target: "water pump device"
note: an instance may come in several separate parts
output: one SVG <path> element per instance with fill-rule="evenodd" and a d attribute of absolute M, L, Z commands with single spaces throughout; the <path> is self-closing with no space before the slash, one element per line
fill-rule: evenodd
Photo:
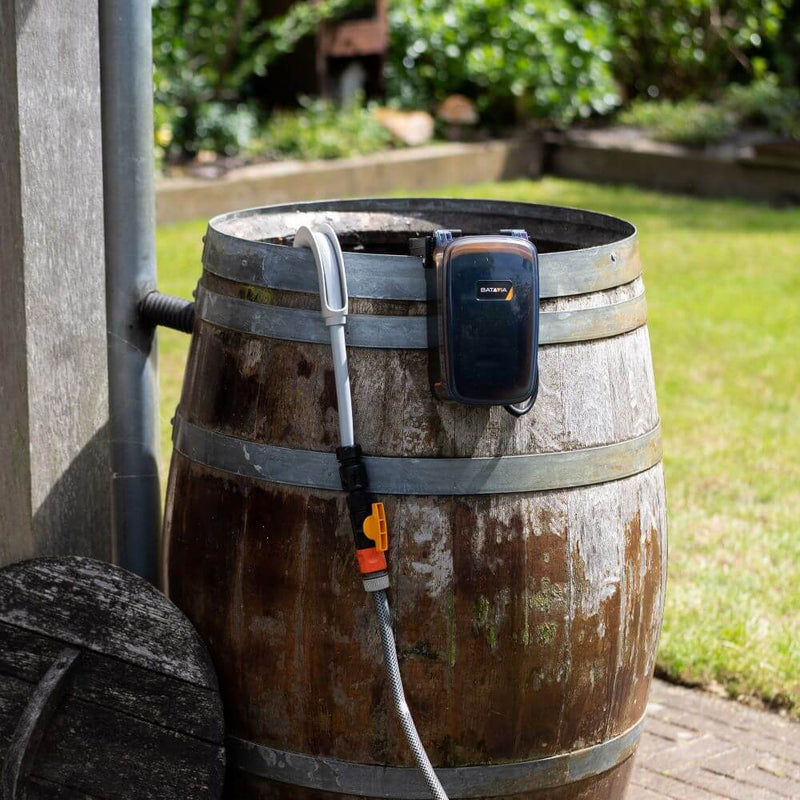
<path fill-rule="evenodd" d="M 409 240 L 410 253 L 422 256 L 425 266 L 435 270 L 438 328 L 437 357 L 432 364 L 433 390 L 440 400 L 478 406 L 500 405 L 516 417 L 532 409 L 538 389 L 539 282 L 537 250 L 523 230 L 504 230 L 492 236 L 460 236 L 460 231 L 440 230 L 429 236 Z M 336 233 L 329 224 L 299 228 L 293 246 L 310 248 L 315 258 L 319 282 L 321 313 L 330 334 L 336 389 L 341 446 L 336 450 L 341 480 L 347 499 L 359 569 L 365 590 L 372 595 L 378 621 L 385 665 L 396 713 L 416 763 L 433 798 L 448 800 L 420 739 L 405 698 L 387 595 L 389 579 L 385 554 L 388 548 L 388 527 L 383 504 L 372 495 L 360 445 L 355 440 L 345 334 L 348 297 L 344 258 Z"/>
<path fill-rule="evenodd" d="M 516 416 L 526 413 L 533 407 L 538 389 L 539 286 L 537 251 L 524 230 L 508 229 L 495 236 L 460 236 L 461 231 L 439 230 L 425 240 L 426 261 L 436 270 L 436 299 L 438 322 L 438 375 L 434 380 L 434 390 L 439 398 L 469 405 L 500 405 Z"/>

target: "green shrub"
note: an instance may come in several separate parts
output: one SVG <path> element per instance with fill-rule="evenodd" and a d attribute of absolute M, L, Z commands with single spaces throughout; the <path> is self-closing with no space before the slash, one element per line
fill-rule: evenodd
<path fill-rule="evenodd" d="M 257 113 L 254 109 L 244 104 L 233 106 L 217 102 L 204 104 L 200 106 L 196 124 L 196 132 L 195 145 L 198 150 L 211 150 L 217 153 L 227 155 L 236 155 L 249 149 L 258 127 Z"/>
<path fill-rule="evenodd" d="M 777 76 L 769 74 L 746 85 L 734 84 L 727 88 L 723 97 L 723 105 L 744 124 L 761 125 L 778 134 L 800 139 L 800 91 L 796 88 L 785 88 L 780 85 Z"/>
<path fill-rule="evenodd" d="M 600 3 L 588 2 L 580 9 L 566 0 L 405 0 L 390 4 L 390 51 L 387 69 L 387 81 L 390 97 L 406 107 L 429 108 L 452 93 L 462 93 L 474 99 L 485 123 L 505 122 L 520 116 L 546 118 L 563 123 L 595 113 L 605 113 L 617 105 L 619 99 L 610 68 L 612 35 L 609 21 Z"/>
<path fill-rule="evenodd" d="M 206 102 L 195 105 L 190 116 L 183 106 L 172 108 L 161 102 L 154 105 L 156 153 L 158 161 L 166 160 L 168 155 L 177 156 L 179 151 L 174 146 L 176 140 L 180 142 L 180 151 L 195 154 L 202 150 L 212 151 L 220 155 L 233 156 L 249 151 L 259 126 L 257 109 L 252 105 L 215 102 Z"/>
<path fill-rule="evenodd" d="M 702 145 L 716 143 L 732 135 L 736 131 L 735 118 L 725 108 L 691 100 L 686 100 L 675 103 L 668 101 L 637 101 L 619 115 L 620 122 L 648 129 L 655 140 L 687 145 Z"/>
<path fill-rule="evenodd" d="M 365 107 L 361 98 L 340 109 L 330 102 L 302 98 L 300 111 L 274 113 L 254 145 L 254 150 L 276 158 L 329 159 L 365 154 L 385 149 L 395 143 L 392 135 L 376 121 L 369 108 Z"/>
<path fill-rule="evenodd" d="M 431 107 L 455 91 L 475 99 L 485 126 L 533 116 L 565 123 L 597 113 L 606 113 L 618 104 L 618 86 L 625 96 L 651 95 L 663 98 L 714 97 L 730 82 L 771 69 L 779 72 L 787 85 L 800 79 L 799 0 L 442 0 L 391 0 L 390 5 L 390 50 L 387 68 L 388 98 L 402 106 Z M 366 0 L 296 0 L 281 17 L 268 17 L 270 5 L 262 0 L 153 0 L 154 89 L 157 106 L 156 140 L 159 157 L 190 158 L 202 147 L 222 148 L 222 152 L 246 148 L 245 115 L 239 108 L 263 108 L 257 78 L 267 72 L 275 59 L 292 50 L 302 37 L 312 35 L 322 20 L 347 14 Z M 800 136 L 800 113 L 770 114 L 766 124 L 779 133 Z M 770 82 L 747 89 L 759 97 L 739 97 L 730 101 L 768 110 Z M 220 118 L 224 111 L 242 117 L 230 125 Z"/>
<path fill-rule="evenodd" d="M 602 0 L 602 4 L 615 22 L 614 73 L 626 88 L 628 96 L 649 95 L 675 99 L 693 95 L 709 97 L 728 83 L 735 74 L 756 74 L 755 61 L 768 55 L 778 46 L 782 35 L 782 23 L 793 0 Z"/>
<path fill-rule="evenodd" d="M 268 5 L 260 0 L 153 0 L 153 22 L 154 93 L 156 103 L 170 110 L 171 135 L 167 147 L 171 155 L 189 159 L 206 142 L 221 141 L 224 150 L 236 138 L 220 118 L 220 112 L 226 108 L 237 114 L 242 104 L 257 100 L 248 84 L 253 76 L 263 76 L 278 57 L 293 50 L 299 40 L 313 33 L 324 20 L 340 15 L 361 5 L 365 0 L 297 0 L 283 16 L 266 18 L 264 10 Z M 242 126 L 242 119 L 231 124 Z"/>
<path fill-rule="evenodd" d="M 691 145 L 715 143 L 733 135 L 740 126 L 762 126 L 779 135 L 800 140 L 800 93 L 799 89 L 781 87 L 775 75 L 768 74 L 746 85 L 733 84 L 725 89 L 718 105 L 713 105 L 689 99 L 678 102 L 637 100 L 618 116 L 621 122 L 648 130 L 654 138 L 663 141 Z"/>

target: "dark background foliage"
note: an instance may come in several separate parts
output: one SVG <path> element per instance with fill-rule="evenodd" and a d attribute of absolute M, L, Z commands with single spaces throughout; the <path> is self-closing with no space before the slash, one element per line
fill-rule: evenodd
<path fill-rule="evenodd" d="M 786 88 L 800 82 L 800 0 L 484 0 L 390 0 L 391 43 L 386 72 L 386 103 L 430 110 L 447 95 L 457 91 L 474 99 L 485 127 L 534 119 L 557 125 L 608 113 L 638 97 L 716 101 L 730 82 L 745 84 L 768 75 Z M 265 80 L 269 70 L 325 20 L 346 14 L 368 0 L 298 0 L 153 0 L 157 140 L 171 158 L 190 158 L 203 148 L 233 154 L 265 124 L 271 110 Z"/>

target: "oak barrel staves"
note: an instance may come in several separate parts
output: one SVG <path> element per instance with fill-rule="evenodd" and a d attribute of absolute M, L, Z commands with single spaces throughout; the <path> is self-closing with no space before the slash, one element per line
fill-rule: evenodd
<path fill-rule="evenodd" d="M 339 438 L 330 347 L 318 314 L 316 275 L 309 253 L 289 247 L 298 225 L 329 221 L 343 239 L 350 292 L 349 353 L 356 431 L 390 523 L 391 600 L 408 701 L 431 757 L 452 797 L 518 796 L 541 800 L 601 800 L 623 796 L 644 715 L 661 621 L 666 573 L 666 525 L 660 439 L 636 231 L 630 224 L 600 214 L 528 204 L 414 199 L 323 202 L 235 212 L 210 222 L 194 332 L 177 423 L 165 519 L 165 572 L 168 593 L 203 634 L 217 667 L 227 714 L 233 796 L 259 798 L 426 797 L 390 706 L 375 621 L 355 568 L 349 522 L 332 452 Z M 516 420 L 499 408 L 464 407 L 435 401 L 429 383 L 425 269 L 406 253 L 408 239 L 441 226 L 478 234 L 525 227 L 540 250 L 542 299 L 539 397 L 531 414 Z"/>

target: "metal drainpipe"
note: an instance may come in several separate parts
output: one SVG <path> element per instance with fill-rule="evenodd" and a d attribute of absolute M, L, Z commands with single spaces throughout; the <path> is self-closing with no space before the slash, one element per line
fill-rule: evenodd
<path fill-rule="evenodd" d="M 137 304 L 156 286 L 151 3 L 147 0 L 99 0 L 100 48 L 104 190 L 110 422 L 114 558 L 123 567 L 156 583 L 161 509 L 158 467 L 158 415 L 156 329 L 139 317 Z"/>

